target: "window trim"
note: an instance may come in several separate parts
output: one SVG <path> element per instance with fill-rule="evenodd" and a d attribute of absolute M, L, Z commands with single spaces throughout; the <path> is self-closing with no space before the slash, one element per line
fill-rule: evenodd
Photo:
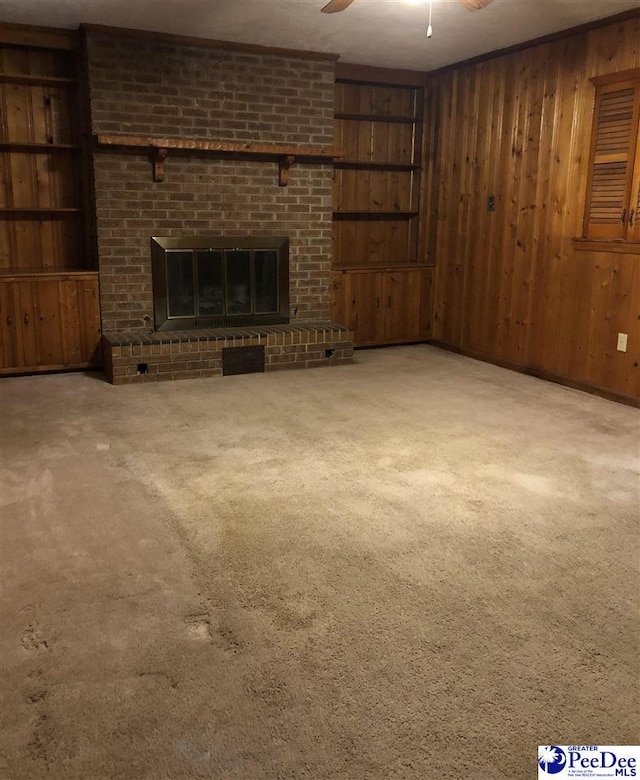
<path fill-rule="evenodd" d="M 573 239 L 573 246 L 575 250 L 582 251 L 608 252 L 628 254 L 640 254 L 640 242 L 631 241 L 623 239 L 611 240 L 613 239 L 597 239 L 581 237 Z"/>

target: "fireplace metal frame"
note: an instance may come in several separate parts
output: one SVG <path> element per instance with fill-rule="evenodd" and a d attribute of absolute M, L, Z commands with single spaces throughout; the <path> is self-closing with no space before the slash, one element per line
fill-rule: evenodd
<path fill-rule="evenodd" d="M 283 237 L 223 238 L 219 237 L 171 237 L 153 236 L 151 240 L 152 270 L 155 330 L 160 331 L 220 327 L 238 327 L 260 325 L 288 324 L 290 320 L 289 305 L 289 238 Z M 167 250 L 205 250 L 271 250 L 277 252 L 278 264 L 278 313 L 259 314 L 223 315 L 211 317 L 189 316 L 170 316 L 168 309 L 168 291 Z"/>

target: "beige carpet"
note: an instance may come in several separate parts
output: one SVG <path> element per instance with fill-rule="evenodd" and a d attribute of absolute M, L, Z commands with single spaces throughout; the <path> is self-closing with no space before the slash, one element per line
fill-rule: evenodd
<path fill-rule="evenodd" d="M 8 379 L 2 382 L 2 564 L 3 586 L 2 778 L 180 780 L 184 778 L 518 780 L 535 777 L 537 744 L 639 744 L 639 412 L 631 408 L 424 346 L 359 352 L 355 366 L 115 388 L 93 376 L 65 375 Z"/>

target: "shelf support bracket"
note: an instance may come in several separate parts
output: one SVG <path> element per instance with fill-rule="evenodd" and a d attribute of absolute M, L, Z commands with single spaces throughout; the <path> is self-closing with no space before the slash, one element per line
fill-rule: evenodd
<path fill-rule="evenodd" d="M 167 148 L 158 147 L 154 147 L 152 151 L 153 179 L 154 182 L 163 182 L 165 178 L 165 169 L 164 165 L 168 150 Z"/>
<path fill-rule="evenodd" d="M 279 187 L 286 187 L 289 182 L 289 171 L 291 166 L 295 161 L 295 156 L 291 155 L 283 156 L 279 161 Z"/>

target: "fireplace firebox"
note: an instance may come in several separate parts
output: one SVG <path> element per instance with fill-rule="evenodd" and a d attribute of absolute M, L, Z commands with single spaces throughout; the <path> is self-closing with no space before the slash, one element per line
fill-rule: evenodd
<path fill-rule="evenodd" d="M 284 237 L 267 238 L 153 237 L 151 240 L 155 327 L 156 331 L 260 325 L 285 324 L 289 322 L 289 240 Z"/>

